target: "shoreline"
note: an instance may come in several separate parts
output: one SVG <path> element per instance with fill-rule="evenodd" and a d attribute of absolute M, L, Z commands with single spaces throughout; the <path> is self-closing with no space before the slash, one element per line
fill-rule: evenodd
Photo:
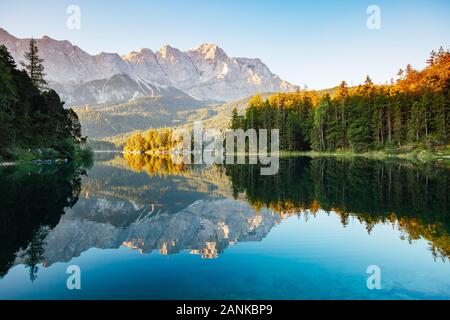
<path fill-rule="evenodd" d="M 412 161 L 416 160 L 424 162 L 433 161 L 450 161 L 450 154 L 439 153 L 435 153 L 427 151 L 419 151 L 404 153 L 392 153 L 384 151 L 373 151 L 362 153 L 357 153 L 349 151 L 335 152 L 328 152 L 306 151 L 280 151 L 281 156 L 289 157 L 302 156 L 306 156 L 314 158 L 321 157 L 351 158 L 356 157 L 361 157 L 369 159 L 387 160 L 388 159 L 407 160 Z"/>
<path fill-rule="evenodd" d="M 382 150 L 376 151 L 372 151 L 361 153 L 349 151 L 328 152 L 312 151 L 284 151 L 282 150 L 276 153 L 282 158 L 285 157 L 308 157 L 315 158 L 322 157 L 351 158 L 360 157 L 369 159 L 382 160 L 394 159 L 398 160 L 417 161 L 425 162 L 436 161 L 446 161 L 450 162 L 450 152 L 446 150 L 447 151 L 432 152 L 424 150 L 419 151 L 417 150 L 409 152 L 397 153 Z M 167 155 L 175 155 L 177 154 L 166 150 L 160 151 L 144 152 L 116 151 L 116 153 L 139 155 L 148 155 L 152 156 Z M 235 156 L 242 155 L 241 153 L 234 153 Z M 253 155 L 247 152 L 245 156 Z M 99 152 L 103 152 L 101 151 L 94 151 L 94 153 Z M 270 152 L 267 154 L 270 156 Z"/>
<path fill-rule="evenodd" d="M 278 151 L 279 158 L 297 157 L 324 158 L 322 157 L 339 158 L 363 158 L 375 160 L 403 160 L 408 161 L 431 162 L 436 161 L 450 164 L 450 154 L 438 153 L 434 153 L 426 151 L 403 153 L 391 153 L 384 151 L 374 151 L 363 153 L 355 153 L 350 151 L 334 152 L 301 151 L 300 151 Z M 166 150 L 158 152 L 159 151 L 141 153 L 139 152 L 128 152 L 116 150 L 92 150 L 93 153 L 108 153 L 141 155 L 143 156 L 148 155 L 150 156 L 177 155 Z M 0 162 L 0 167 L 10 167 L 23 165 L 20 161 L 7 161 L 3 162 Z M 56 161 L 51 164 L 60 164 L 60 162 Z M 29 163 L 34 165 L 38 165 L 41 163 Z M 240 153 L 233 154 L 237 157 Z M 246 153 L 246 157 L 251 154 Z"/>

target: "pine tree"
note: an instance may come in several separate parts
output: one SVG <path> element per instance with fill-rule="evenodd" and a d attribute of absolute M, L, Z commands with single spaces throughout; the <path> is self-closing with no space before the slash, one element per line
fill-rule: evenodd
<path fill-rule="evenodd" d="M 338 104 L 335 108 L 336 133 L 336 144 L 337 148 L 345 149 L 347 146 L 347 139 L 346 135 L 347 129 L 347 118 L 346 114 L 347 112 L 346 107 L 348 100 L 349 96 L 349 92 L 347 84 L 345 81 L 342 81 L 336 95 L 338 100 Z"/>
<path fill-rule="evenodd" d="M 437 54 L 437 62 L 442 62 L 444 58 L 447 54 L 448 57 L 448 50 L 447 52 L 443 49 L 442 45 L 439 49 L 439 50 Z"/>
<path fill-rule="evenodd" d="M 302 138 L 301 136 L 299 123 L 300 125 L 300 123 L 298 111 L 293 111 L 288 114 L 286 124 L 286 139 L 287 149 L 292 151 L 296 150 L 300 150 L 301 146 L 304 142 L 303 136 Z"/>
<path fill-rule="evenodd" d="M 394 142 L 399 146 L 397 147 L 401 147 L 404 140 L 404 123 L 400 103 L 396 103 L 393 107 L 393 131 L 392 133 Z"/>
<path fill-rule="evenodd" d="M 434 98 L 433 109 L 433 125 L 435 129 L 436 137 L 441 144 L 445 144 L 448 140 L 448 132 L 447 134 L 448 127 L 448 123 L 450 118 L 449 113 L 450 115 L 450 106 L 449 97 L 442 94 L 438 95 Z"/>
<path fill-rule="evenodd" d="M 235 130 L 241 128 L 241 123 L 240 118 L 238 114 L 238 112 L 236 108 L 234 108 L 232 112 L 231 129 Z"/>
<path fill-rule="evenodd" d="M 73 110 L 74 109 L 69 109 L 66 111 L 67 127 L 66 127 L 69 131 L 70 136 L 74 139 L 75 143 L 80 144 L 85 143 L 87 139 L 87 137 L 83 137 L 82 135 L 81 126 L 78 116 Z"/>
<path fill-rule="evenodd" d="M 15 67 L 14 61 L 13 60 L 5 46 L 1 45 L 0 48 L 0 140 L 3 144 L 7 144 L 10 140 L 12 135 L 12 121 L 14 113 L 13 107 L 16 99 L 16 92 L 15 87 L 13 81 L 12 72 Z"/>
<path fill-rule="evenodd" d="M 365 80 L 364 85 L 367 88 L 371 88 L 369 87 L 373 86 L 373 83 L 369 75 L 367 75 Z"/>
<path fill-rule="evenodd" d="M 325 133 L 326 129 L 326 110 L 328 107 L 330 102 L 330 98 L 327 94 L 322 100 L 318 107 L 315 110 L 314 115 L 314 119 L 312 140 L 313 146 L 312 146 L 314 150 L 323 151 L 327 150 Z"/>
<path fill-rule="evenodd" d="M 7 49 L 3 44 L 0 47 L 0 110 L 10 109 L 12 104 L 16 97 L 17 92 L 16 92 L 13 79 L 13 71 L 16 67 L 15 63 Z"/>
<path fill-rule="evenodd" d="M 418 142 L 420 137 L 420 133 L 422 125 L 421 121 L 422 121 L 422 114 L 421 104 L 417 101 L 415 102 L 414 102 L 410 112 L 410 115 L 408 123 L 408 138 L 410 142 Z"/>
<path fill-rule="evenodd" d="M 407 77 L 411 76 L 414 71 L 415 71 L 412 66 L 411 64 L 407 64 L 405 71 L 405 73 L 406 77 Z"/>
<path fill-rule="evenodd" d="M 370 119 L 370 111 L 367 107 L 365 100 L 362 97 L 356 104 L 351 113 L 352 117 L 349 121 L 348 131 L 347 133 L 350 145 L 353 151 L 365 151 L 371 148 L 371 129 L 369 125 Z"/>
<path fill-rule="evenodd" d="M 26 62 L 21 64 L 24 66 L 34 85 L 37 88 L 41 91 L 46 89 L 47 83 L 44 78 L 45 76 L 43 62 L 44 60 L 39 57 L 39 50 L 35 39 L 31 38 L 29 45 L 29 51 L 25 53 Z"/>
<path fill-rule="evenodd" d="M 437 57 L 437 55 L 435 51 L 433 49 L 430 54 L 430 56 L 428 60 L 426 62 L 429 66 L 433 66 L 435 64 Z"/>

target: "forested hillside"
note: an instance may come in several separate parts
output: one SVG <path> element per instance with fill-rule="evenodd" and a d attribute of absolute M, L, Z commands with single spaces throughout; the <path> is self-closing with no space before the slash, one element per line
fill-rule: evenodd
<path fill-rule="evenodd" d="M 19 70 L 15 62 L 4 45 L 0 47 L 0 157 L 13 160 L 25 154 L 31 157 L 36 156 L 42 156 L 46 158 L 53 158 L 62 157 L 70 159 L 79 151 L 79 146 L 85 142 L 85 138 L 81 134 L 81 127 L 76 113 L 71 109 L 65 109 L 59 96 L 54 90 L 48 89 L 44 78 L 45 74 L 35 41 L 31 39 L 29 50 L 25 56 L 24 70 Z"/>
<path fill-rule="evenodd" d="M 107 104 L 79 107 L 75 107 L 74 109 L 78 116 L 83 127 L 83 134 L 93 138 L 103 138 L 128 133 L 133 131 L 164 126 L 170 126 L 185 122 L 190 113 L 195 113 L 196 108 L 205 107 L 206 105 L 192 99 L 178 99 L 178 96 L 171 99 L 164 97 L 147 97 L 143 98 L 136 98 L 124 103 L 114 104 Z"/>
<path fill-rule="evenodd" d="M 398 71 L 398 79 L 387 85 L 374 85 L 368 75 L 363 85 L 349 89 L 344 81 L 332 95 L 326 93 L 321 95 L 314 91 L 300 91 L 293 93 L 281 93 L 273 95 L 264 100 L 257 95 L 250 100 L 244 114 L 240 116 L 237 110 L 233 112 L 231 128 L 280 129 L 280 146 L 282 150 L 301 151 L 313 150 L 318 151 L 347 151 L 360 152 L 385 149 L 408 150 L 416 148 L 431 149 L 441 148 L 449 145 L 450 107 L 450 53 L 441 49 L 437 52 L 433 51 L 427 61 L 427 67 L 419 72 L 408 65 L 405 70 Z"/>

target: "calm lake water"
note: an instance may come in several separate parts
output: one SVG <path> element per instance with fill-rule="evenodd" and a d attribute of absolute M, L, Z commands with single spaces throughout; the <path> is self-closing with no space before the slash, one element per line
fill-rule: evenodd
<path fill-rule="evenodd" d="M 11 168 L 0 168 L 0 299 L 335 299 L 450 299 L 450 170 L 448 166 L 437 164 L 416 164 L 394 161 L 386 162 L 362 159 L 289 158 L 281 160 L 279 173 L 274 176 L 260 176 L 258 166 L 182 166 L 173 164 L 166 158 L 159 158 L 102 154 L 90 169 L 78 170 L 68 167 L 43 167 L 30 171 Z M 73 265 L 80 267 L 81 290 L 69 290 L 66 284 L 68 277 L 67 268 Z M 381 289 L 370 290 L 367 285 L 370 266 L 379 267 Z"/>

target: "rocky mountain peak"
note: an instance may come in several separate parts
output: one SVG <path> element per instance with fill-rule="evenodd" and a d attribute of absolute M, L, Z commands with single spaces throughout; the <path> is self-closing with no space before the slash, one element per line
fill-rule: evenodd
<path fill-rule="evenodd" d="M 155 55 L 153 51 L 147 48 L 142 48 L 137 51 L 133 51 L 126 55 L 122 56 L 122 59 L 132 63 L 133 62 L 140 63 L 148 61 L 150 59 L 154 59 Z"/>
<path fill-rule="evenodd" d="M 0 27 L 0 36 L 5 37 L 16 38 L 13 36 L 8 32 L 4 29 Z"/>
<path fill-rule="evenodd" d="M 164 46 L 156 52 L 146 48 L 121 56 L 116 53 L 109 53 L 103 52 L 97 55 L 91 55 L 67 41 L 62 41 L 53 39 L 45 35 L 42 39 L 37 39 L 40 54 L 43 59 L 48 81 L 62 93 L 64 99 L 75 105 L 79 99 L 78 87 L 94 80 L 107 80 L 117 74 L 126 74 L 141 87 L 150 88 L 157 87 L 168 88 L 172 87 L 200 100 L 215 101 L 230 101 L 244 98 L 259 92 L 293 91 L 297 88 L 289 83 L 284 81 L 270 71 L 268 67 L 259 59 L 237 58 L 229 57 L 222 48 L 213 43 L 205 43 L 186 51 L 182 51 L 169 45 Z M 0 27 L 0 44 L 5 44 L 16 61 L 23 61 L 23 57 L 29 46 L 29 39 L 18 39 Z M 107 102 L 104 97 L 112 96 L 116 98 L 117 94 L 102 92 L 97 101 Z M 83 87 L 83 92 L 89 92 L 96 95 L 97 89 Z M 136 92 L 129 92 L 122 97 L 134 97 Z M 135 88 L 130 83 L 129 88 Z M 95 97 L 90 97 L 89 102 Z"/>
<path fill-rule="evenodd" d="M 182 54 L 182 52 L 178 49 L 166 44 L 161 48 L 158 51 L 158 52 L 162 57 L 166 58 L 177 55 Z"/>
<path fill-rule="evenodd" d="M 197 47 L 188 51 L 192 52 L 197 53 L 205 57 L 205 59 L 215 60 L 216 59 L 220 59 L 224 57 L 228 57 L 224 50 L 217 45 L 218 44 L 208 43 L 204 43 Z"/>

